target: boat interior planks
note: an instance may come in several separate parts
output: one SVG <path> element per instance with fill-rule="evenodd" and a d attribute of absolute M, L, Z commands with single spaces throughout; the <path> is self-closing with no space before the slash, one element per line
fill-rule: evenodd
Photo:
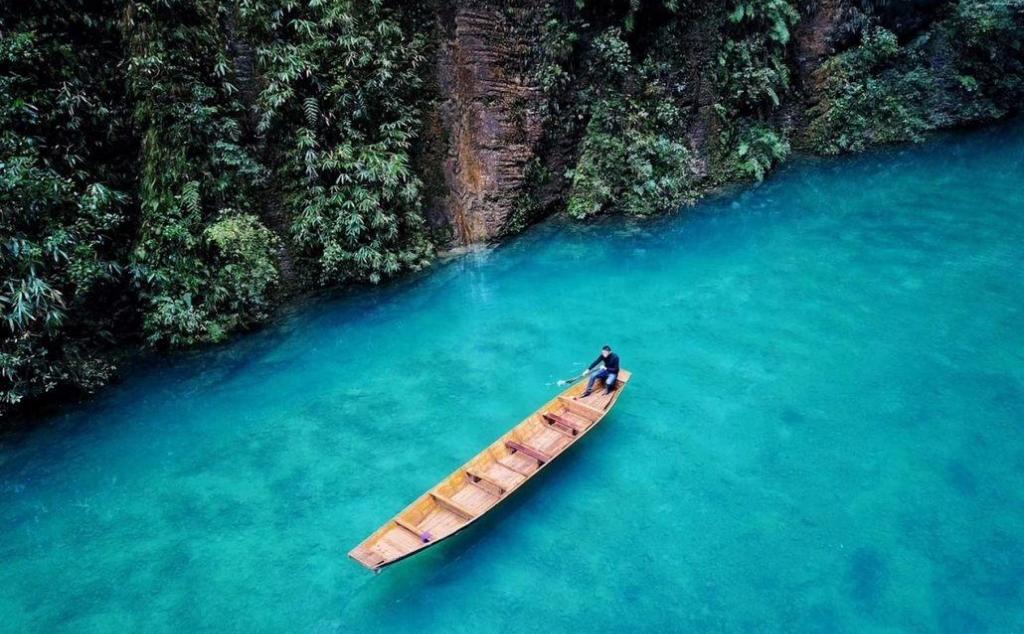
<path fill-rule="evenodd" d="M 585 397 L 581 396 L 584 389 L 582 381 L 570 387 L 528 417 L 416 500 L 350 551 L 349 556 L 370 570 L 376 571 L 421 551 L 466 528 L 517 490 L 528 480 L 574 444 L 601 421 L 616 402 L 631 377 L 630 371 L 622 370 L 619 374 L 615 390 L 606 395 L 602 388 Z"/>

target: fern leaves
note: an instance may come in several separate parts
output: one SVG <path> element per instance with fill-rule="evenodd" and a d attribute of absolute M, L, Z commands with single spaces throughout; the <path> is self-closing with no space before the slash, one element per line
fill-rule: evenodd
<path fill-rule="evenodd" d="M 317 99 L 313 97 L 307 97 L 303 102 L 303 110 L 305 117 L 306 125 L 310 128 L 315 128 L 320 115 L 320 109 Z"/>

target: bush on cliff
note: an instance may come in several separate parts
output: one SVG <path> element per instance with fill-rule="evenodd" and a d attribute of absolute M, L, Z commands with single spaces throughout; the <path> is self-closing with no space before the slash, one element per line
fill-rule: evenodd
<path fill-rule="evenodd" d="M 968 0 L 958 4 L 950 16 L 904 45 L 893 33 L 877 25 L 866 30 L 859 45 L 826 61 L 818 71 L 821 99 L 811 110 L 806 138 L 809 149 L 828 154 L 860 150 L 874 144 L 921 140 L 925 131 L 997 118 L 1018 107 L 1024 96 L 1024 11 L 1009 5 Z"/>
<path fill-rule="evenodd" d="M 588 71 L 590 79 L 581 99 L 589 118 L 582 140 L 579 160 L 571 173 L 567 209 L 571 217 L 582 218 L 610 210 L 618 210 L 633 215 L 646 215 L 677 207 L 691 197 L 692 168 L 689 151 L 678 136 L 682 114 L 671 91 L 672 66 L 652 56 L 640 62 L 634 62 L 618 28 L 610 28 L 595 39 L 591 46 Z"/>

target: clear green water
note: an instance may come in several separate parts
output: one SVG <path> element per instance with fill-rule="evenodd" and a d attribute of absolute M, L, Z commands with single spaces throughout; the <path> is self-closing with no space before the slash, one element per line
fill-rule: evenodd
<path fill-rule="evenodd" d="M 760 187 L 713 200 L 685 213 L 645 223 L 614 219 L 584 227 L 554 221 L 499 249 L 467 255 L 411 280 L 346 299 L 312 301 L 274 327 L 228 346 L 170 361 L 147 361 L 99 398 L 0 446 L 0 629 L 11 631 L 106 631 L 491 632 L 516 629 L 856 632 L 1022 632 L 1024 622 L 1024 126 L 1017 124 L 853 159 L 796 163 Z M 553 380 L 577 370 L 606 341 L 616 346 L 635 379 L 606 423 L 481 525 L 375 577 L 346 559 L 345 552 L 388 517 L 554 393 Z"/>

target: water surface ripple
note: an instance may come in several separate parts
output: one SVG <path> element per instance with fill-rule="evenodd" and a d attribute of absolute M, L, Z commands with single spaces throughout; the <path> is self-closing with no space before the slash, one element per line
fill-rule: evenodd
<path fill-rule="evenodd" d="M 552 221 L 499 248 L 459 258 L 412 279 L 351 297 L 310 302 L 272 328 L 212 351 L 137 364 L 125 381 L 91 402 L 0 444 L 0 629 L 7 631 L 107 631 L 489 632 L 534 629 L 778 632 L 1024 632 L 1024 125 L 1013 124 L 986 131 L 954 135 L 920 146 L 831 161 L 799 160 L 760 186 L 648 223 L 614 218 L 585 226 Z M 578 369 L 606 341 L 618 348 L 635 381 L 600 428 L 485 522 L 444 544 L 374 577 L 345 558 L 346 551 L 401 507 L 553 394 L 553 381 Z"/>

